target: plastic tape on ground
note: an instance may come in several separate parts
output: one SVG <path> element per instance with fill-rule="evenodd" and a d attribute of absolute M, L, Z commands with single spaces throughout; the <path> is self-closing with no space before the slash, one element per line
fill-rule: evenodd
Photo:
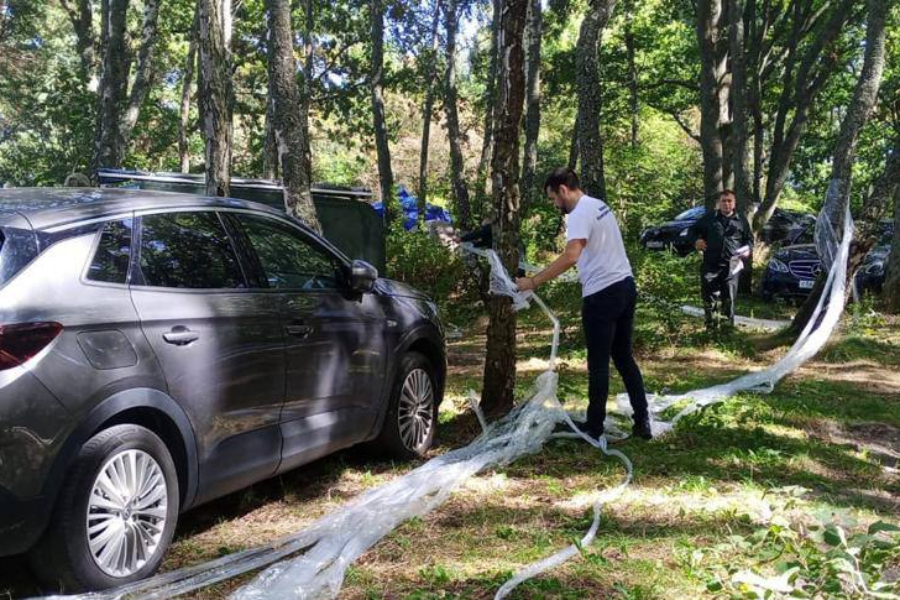
<path fill-rule="evenodd" d="M 567 421 L 574 430 L 574 424 L 557 399 L 557 376 L 554 371 L 559 343 L 559 321 L 537 295 L 520 294 L 504 271 L 497 255 L 491 252 L 487 255 L 492 267 L 491 292 L 510 296 L 517 308 L 526 308 L 532 300 L 541 307 L 553 324 L 549 369 L 540 376 L 529 396 L 508 415 L 494 424 L 485 424 L 483 434 L 469 445 L 436 457 L 405 475 L 367 492 L 341 509 L 320 519 L 303 531 L 262 546 L 226 556 L 208 563 L 167 573 L 107 592 L 83 595 L 76 598 L 166 598 L 196 590 L 254 570 L 265 569 L 231 596 L 240 599 L 273 598 L 332 598 L 339 592 L 347 569 L 360 555 L 404 521 L 428 513 L 446 500 L 451 492 L 473 475 L 486 469 L 507 464 L 522 456 L 540 451 L 557 423 Z M 619 451 L 607 449 L 605 440 L 591 440 L 587 440 L 604 453 L 622 460 L 627 475 L 619 486 L 599 496 L 594 507 L 594 523 L 581 544 L 590 544 L 599 526 L 600 506 L 618 495 L 632 479 L 631 461 Z M 571 547 L 528 569 L 503 586 L 496 596 L 501 598 L 522 581 L 577 554 L 577 546 Z"/>

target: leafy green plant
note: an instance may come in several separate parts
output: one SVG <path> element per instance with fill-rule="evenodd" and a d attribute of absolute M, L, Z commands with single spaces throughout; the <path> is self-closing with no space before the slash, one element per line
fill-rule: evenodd
<path fill-rule="evenodd" d="M 714 577 L 707 585 L 712 592 L 726 591 L 737 597 L 858 598 L 898 598 L 897 572 L 900 567 L 900 527 L 881 521 L 872 524 L 864 531 L 854 531 L 854 522 L 840 519 L 831 514 L 822 516 L 810 525 L 790 525 L 782 519 L 775 518 L 770 525 L 747 536 L 731 536 L 730 541 L 733 548 L 751 555 L 757 566 L 748 570 L 728 569 L 728 578 Z M 759 573 L 773 570 L 777 575 L 766 577 Z"/>

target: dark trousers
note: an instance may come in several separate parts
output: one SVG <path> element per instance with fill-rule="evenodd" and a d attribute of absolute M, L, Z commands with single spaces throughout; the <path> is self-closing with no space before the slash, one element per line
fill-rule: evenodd
<path fill-rule="evenodd" d="M 582 319 L 588 354 L 589 384 L 589 402 L 586 427 L 589 431 L 601 433 L 606 416 L 606 406 L 608 395 L 611 357 L 623 380 L 633 409 L 635 422 L 640 423 L 648 419 L 648 405 L 641 372 L 633 356 L 632 339 L 637 292 L 634 279 L 629 277 L 583 299 Z"/>
<path fill-rule="evenodd" d="M 701 295 L 703 302 L 707 328 L 713 328 L 723 320 L 727 321 L 730 325 L 734 325 L 734 306 L 738 285 L 738 276 L 731 276 L 729 266 L 712 267 L 704 266 L 701 272 Z"/>

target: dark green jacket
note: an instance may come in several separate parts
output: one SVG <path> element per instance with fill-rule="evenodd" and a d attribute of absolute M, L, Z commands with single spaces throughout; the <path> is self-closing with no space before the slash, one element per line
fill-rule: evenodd
<path fill-rule="evenodd" d="M 746 219 L 735 212 L 731 217 L 726 217 L 720 214 L 718 210 L 708 212 L 689 228 L 689 238 L 693 244 L 699 239 L 706 240 L 707 246 L 703 259 L 703 270 L 720 268 L 728 264 L 729 260 L 736 254 L 738 249 L 744 246 L 749 246 L 752 250 L 753 240 L 752 230 Z"/>

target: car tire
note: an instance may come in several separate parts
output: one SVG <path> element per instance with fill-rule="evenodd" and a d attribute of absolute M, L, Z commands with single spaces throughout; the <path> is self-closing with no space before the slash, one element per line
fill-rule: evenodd
<path fill-rule="evenodd" d="M 410 352 L 403 356 L 393 384 L 386 416 L 378 441 L 379 446 L 393 457 L 405 460 L 423 458 L 430 448 L 434 440 L 438 417 L 438 387 L 433 366 L 422 354 Z"/>
<path fill-rule="evenodd" d="M 173 537 L 179 511 L 179 493 L 177 472 L 170 454 L 162 440 L 150 430 L 137 425 L 127 424 L 111 427 L 96 434 L 83 446 L 68 472 L 46 532 L 29 557 L 34 571 L 44 583 L 69 592 L 106 589 L 143 579 L 158 569 Z"/>

